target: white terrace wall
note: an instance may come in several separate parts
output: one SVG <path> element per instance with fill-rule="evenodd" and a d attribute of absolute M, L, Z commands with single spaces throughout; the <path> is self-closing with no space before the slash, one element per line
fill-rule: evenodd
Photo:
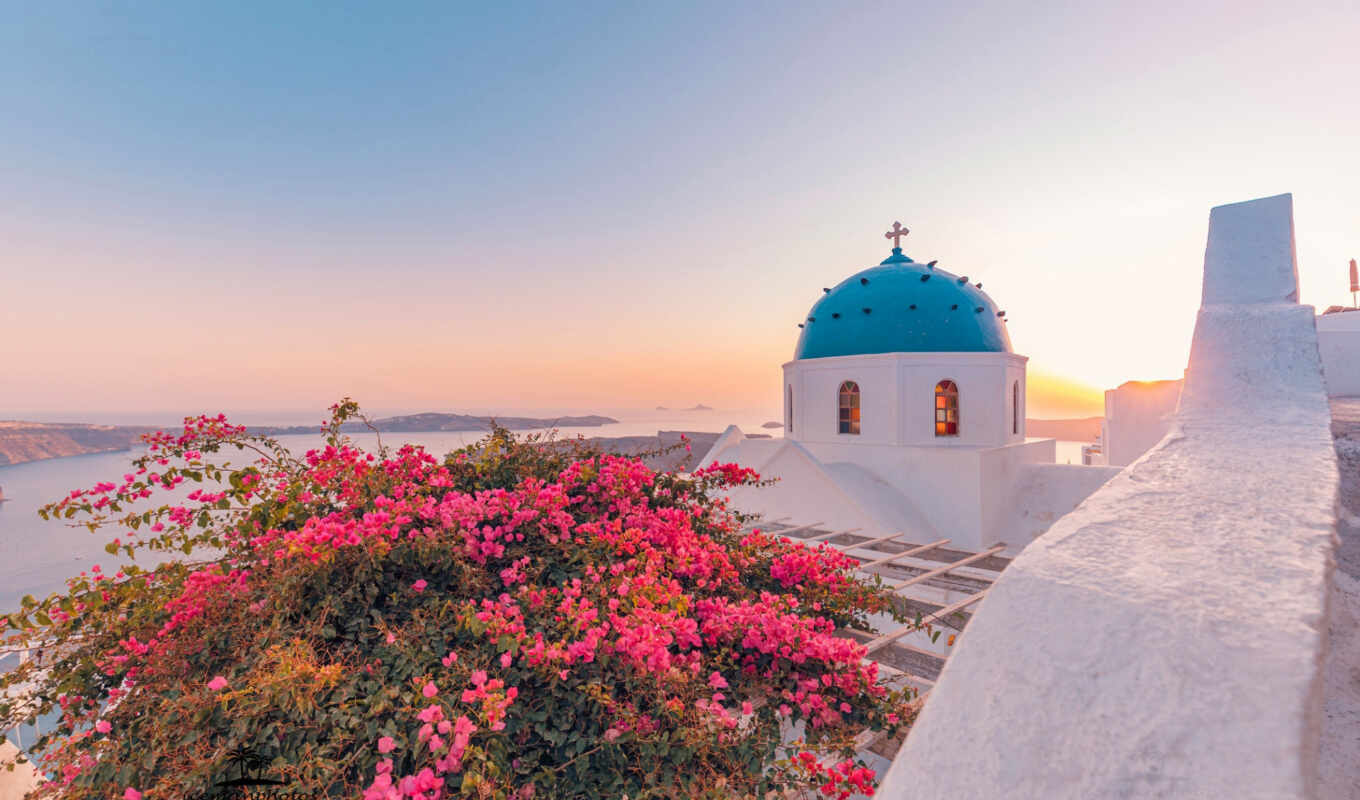
<path fill-rule="evenodd" d="M 1181 407 L 1168 437 L 1038 538 L 1007 568 L 973 619 L 879 791 L 880 798 L 1306 798 L 1315 794 L 1321 694 L 1337 475 L 1311 308 L 1297 305 L 1291 197 L 1286 195 L 1212 209 L 1203 293 Z"/>
<path fill-rule="evenodd" d="M 1319 348 L 1324 368 L 1324 376 L 1330 396 L 1360 396 L 1360 310 L 1340 313 L 1326 314 L 1318 317 L 1316 323 L 1318 331 Z"/>

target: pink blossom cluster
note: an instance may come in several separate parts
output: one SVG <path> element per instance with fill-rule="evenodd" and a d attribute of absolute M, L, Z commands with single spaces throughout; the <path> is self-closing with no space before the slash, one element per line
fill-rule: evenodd
<path fill-rule="evenodd" d="M 418 448 L 406 446 L 380 459 L 343 443 L 308 452 L 299 468 L 261 462 L 230 489 L 194 492 L 164 517 L 173 525 L 187 526 L 208 507 L 254 498 L 308 511 L 301 524 L 265 528 L 246 521 L 231 527 L 225 561 L 190 572 L 155 627 L 122 640 L 101 665 L 109 676 L 135 679 L 139 670 L 177 669 L 176 652 L 198 646 L 197 627 L 211 624 L 215 609 L 241 601 L 276 571 L 321 562 L 348 548 L 362 548 L 376 560 L 399 547 L 436 547 L 485 578 L 485 596 L 446 596 L 444 576 L 404 577 L 403 603 L 456 603 L 462 629 L 481 639 L 479 648 L 438 658 L 411 711 L 411 733 L 376 741 L 381 758 L 364 800 L 438 800 L 446 790 L 447 776 L 460 774 L 468 754 L 494 737 L 511 734 L 522 686 L 580 680 L 582 667 L 612 658 L 642 688 L 636 698 L 606 700 L 613 714 L 604 743 L 653 733 L 666 719 L 698 721 L 727 732 L 756 712 L 749 699 L 760 694 L 778 702 L 779 714 L 806 720 L 813 729 L 844 723 L 887 695 L 862 645 L 836 635 L 834 623 L 802 598 L 809 591 L 822 598 L 851 590 L 854 561 L 827 547 L 812 548 L 759 534 L 738 538 L 738 525 L 719 502 L 677 492 L 640 460 L 605 454 L 572 462 L 552 481 L 526 477 L 512 488 L 469 492 L 455 490 L 458 462 L 441 462 Z M 152 436 L 152 448 L 193 465 L 218 440 L 244 434 L 221 418 L 199 418 L 187 424 L 182 437 Z M 163 474 L 127 475 L 122 485 L 100 484 L 88 493 L 117 503 L 149 490 L 150 484 L 175 486 L 183 476 L 171 466 Z M 750 483 L 756 473 L 728 463 L 696 472 L 706 487 Z M 845 770 L 826 777 L 832 786 L 868 786 L 861 772 Z M 750 588 L 749 572 L 755 563 L 769 563 L 767 592 Z M 454 697 L 442 697 L 438 687 L 462 684 L 467 687 Z M 572 563 L 580 565 L 569 578 L 548 578 Z M 229 682 L 219 675 L 208 687 L 220 692 Z M 400 647 L 398 631 L 388 630 L 385 641 Z"/>
<path fill-rule="evenodd" d="M 770 569 L 771 576 L 787 589 L 799 589 L 813 585 L 837 588 L 849 585 L 852 580 L 850 573 L 858 565 L 858 561 L 829 545 L 823 543 L 813 548 L 801 545 L 789 547 L 787 551 L 773 559 Z"/>
<path fill-rule="evenodd" d="M 872 769 L 857 764 L 852 760 L 847 760 L 831 765 L 822 764 L 812 752 L 802 751 L 793 758 L 794 771 L 801 774 L 815 784 L 822 796 L 839 800 L 845 800 L 857 793 L 871 797 L 874 793 L 876 776 Z"/>

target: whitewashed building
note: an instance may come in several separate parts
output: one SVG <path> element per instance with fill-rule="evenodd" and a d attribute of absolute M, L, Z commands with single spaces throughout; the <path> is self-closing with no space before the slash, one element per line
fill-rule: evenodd
<path fill-rule="evenodd" d="M 1163 380 L 1159 381 L 1128 381 L 1117 388 L 1104 393 L 1104 417 L 1101 436 L 1101 463 L 1120 467 L 1129 465 L 1159 442 L 1171 428 L 1180 396 L 1183 380 Z"/>
<path fill-rule="evenodd" d="M 925 542 L 947 536 L 960 547 L 980 549 L 1002 542 L 1017 551 L 1112 476 L 1116 469 L 1055 464 L 1056 445 L 1053 439 L 1028 440 L 1025 435 L 1026 356 L 1013 353 L 1003 310 L 971 278 L 915 261 L 895 245 L 888 258 L 824 290 L 803 321 L 793 358 L 782 367 L 785 433 L 782 439 L 749 438 L 734 426 L 725 431 L 702 462 L 736 462 L 778 481 L 774 486 L 738 491 L 733 498 L 743 509 L 869 532 L 903 533 L 907 540 Z M 897 223 L 887 235 L 897 245 L 906 233 Z"/>
<path fill-rule="evenodd" d="M 1316 318 L 1318 344 L 1328 393 L 1332 396 L 1360 396 L 1360 310 L 1337 307 L 1332 307 Z"/>

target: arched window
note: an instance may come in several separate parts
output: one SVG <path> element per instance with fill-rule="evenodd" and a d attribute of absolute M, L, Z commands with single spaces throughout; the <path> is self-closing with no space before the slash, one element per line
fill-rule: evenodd
<path fill-rule="evenodd" d="M 1013 434 L 1019 434 L 1020 430 L 1020 409 L 1019 398 L 1018 381 L 1014 381 L 1012 389 L 1012 408 Z"/>
<path fill-rule="evenodd" d="M 847 381 L 841 384 L 838 394 L 838 431 L 842 434 L 851 434 L 858 435 L 860 431 L 860 390 L 856 382 Z"/>
<path fill-rule="evenodd" d="M 790 384 L 787 388 L 787 410 L 786 433 L 793 433 L 793 422 L 794 406 L 792 386 Z"/>
<path fill-rule="evenodd" d="M 935 436 L 957 436 L 959 428 L 959 409 L 958 390 L 956 384 L 949 380 L 942 380 L 935 386 Z"/>

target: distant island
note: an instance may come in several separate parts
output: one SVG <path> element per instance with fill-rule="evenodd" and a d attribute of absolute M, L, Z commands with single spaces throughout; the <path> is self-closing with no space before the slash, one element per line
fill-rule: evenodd
<path fill-rule="evenodd" d="M 687 409 L 682 410 L 689 411 L 710 411 L 714 409 L 703 404 L 699 403 L 692 407 Z"/>
<path fill-rule="evenodd" d="M 0 466 L 19 464 L 38 460 L 96 453 L 128 450 L 139 443 L 143 434 L 177 427 L 127 426 L 15 421 L 0 421 Z M 399 433 L 489 431 L 493 422 L 511 430 L 594 427 L 617 423 L 616 419 L 597 415 L 538 418 L 506 416 L 478 416 L 436 413 L 424 413 L 373 420 L 373 425 L 378 431 Z M 252 433 L 270 436 L 289 435 L 316 435 L 320 428 L 319 424 L 302 426 L 252 426 L 247 429 Z M 363 422 L 350 422 L 343 427 L 345 432 L 364 432 L 370 430 Z"/>
<path fill-rule="evenodd" d="M 668 411 L 671 410 L 664 406 L 659 405 L 654 409 L 657 411 Z"/>
<path fill-rule="evenodd" d="M 448 432 L 489 431 L 494 423 L 511 430 L 576 427 L 595 427 L 618 423 L 617 419 L 596 415 L 539 418 L 504 416 L 478 416 L 427 412 L 419 414 L 390 417 L 373 420 L 371 426 L 381 432 Z M 316 433 L 319 425 L 301 426 L 250 426 L 249 432 L 272 436 Z M 365 432 L 371 428 L 363 422 L 350 422 L 341 427 L 344 432 Z"/>
<path fill-rule="evenodd" d="M 785 427 L 782 423 L 771 421 L 769 422 L 763 423 L 761 427 L 767 429 L 779 429 Z"/>

